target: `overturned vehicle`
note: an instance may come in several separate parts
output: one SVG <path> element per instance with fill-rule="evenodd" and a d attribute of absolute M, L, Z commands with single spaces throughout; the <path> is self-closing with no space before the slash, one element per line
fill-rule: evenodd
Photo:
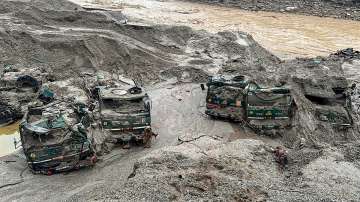
<path fill-rule="evenodd" d="M 90 118 L 85 105 L 74 103 L 71 101 L 63 101 L 58 100 L 46 105 L 38 105 L 30 106 L 23 119 L 20 124 L 20 134 L 22 146 L 30 169 L 35 173 L 47 174 L 49 175 L 60 172 L 72 170 L 94 165 L 96 161 L 96 157 L 94 153 L 90 139 L 88 137 L 88 128 L 90 125 Z"/>
<path fill-rule="evenodd" d="M 207 84 L 208 88 L 206 100 L 206 108 L 205 113 L 211 117 L 228 119 L 229 120 L 242 122 L 256 131 L 260 133 L 275 133 L 291 125 L 291 120 L 294 110 L 293 99 L 289 88 L 285 86 L 269 88 L 263 88 L 242 75 L 231 75 L 223 74 L 210 77 Z"/>
<path fill-rule="evenodd" d="M 151 129 L 151 117 L 150 113 L 151 107 L 151 102 L 148 95 L 143 88 L 133 85 L 124 84 L 119 87 L 110 87 L 98 86 L 97 89 L 100 108 L 101 126 L 103 130 L 109 132 L 111 136 L 117 143 L 128 144 L 131 142 L 142 144 L 144 137 L 144 133 L 146 129 Z"/>

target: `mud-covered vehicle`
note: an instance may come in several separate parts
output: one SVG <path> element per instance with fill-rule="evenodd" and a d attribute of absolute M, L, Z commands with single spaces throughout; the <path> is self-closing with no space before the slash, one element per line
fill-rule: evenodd
<path fill-rule="evenodd" d="M 258 132 L 266 133 L 285 128 L 291 125 L 291 120 L 293 113 L 293 99 L 289 88 L 285 87 L 262 88 L 258 85 L 244 76 L 240 75 L 233 75 L 223 74 L 210 77 L 207 84 L 208 88 L 206 100 L 206 108 L 205 113 L 211 117 L 229 119 L 227 120 L 238 121 L 245 123 Z"/>
<path fill-rule="evenodd" d="M 216 75 L 209 78 L 207 84 L 208 89 L 206 99 L 206 107 L 205 114 L 215 118 L 222 118 L 237 121 L 243 120 L 245 113 L 244 107 L 245 105 L 245 87 L 247 86 L 248 82 L 247 78 L 241 75 L 234 75 L 224 74 L 222 75 Z"/>
<path fill-rule="evenodd" d="M 100 109 L 101 125 L 102 129 L 110 132 L 113 139 L 114 139 L 119 143 L 123 143 L 136 142 L 141 143 L 144 137 L 144 133 L 145 129 L 151 127 L 151 117 L 150 113 L 151 107 L 151 102 L 148 95 L 143 88 L 133 85 L 121 85 L 121 87 L 110 87 L 98 86 L 98 96 Z"/>
<path fill-rule="evenodd" d="M 284 86 L 280 87 L 267 88 L 263 88 L 254 83 L 250 83 L 246 88 L 245 104 L 246 114 L 246 119 L 250 126 L 254 129 L 259 131 L 263 133 L 275 132 L 274 129 L 276 130 L 283 129 L 291 125 L 291 118 L 293 115 L 294 106 L 293 105 L 293 99 L 289 88 Z"/>
<path fill-rule="evenodd" d="M 20 124 L 20 134 L 22 146 L 26 157 L 29 168 L 35 173 L 50 174 L 77 169 L 88 166 L 94 165 L 96 159 L 88 134 L 88 129 L 90 125 L 90 118 L 84 104 L 75 104 L 71 102 L 57 100 L 47 105 L 34 105 L 29 107 Z"/>

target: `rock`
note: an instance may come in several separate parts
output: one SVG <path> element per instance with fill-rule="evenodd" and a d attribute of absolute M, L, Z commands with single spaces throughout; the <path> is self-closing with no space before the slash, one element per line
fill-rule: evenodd
<path fill-rule="evenodd" d="M 294 11 L 298 9 L 298 7 L 286 7 L 285 10 L 288 11 Z"/>

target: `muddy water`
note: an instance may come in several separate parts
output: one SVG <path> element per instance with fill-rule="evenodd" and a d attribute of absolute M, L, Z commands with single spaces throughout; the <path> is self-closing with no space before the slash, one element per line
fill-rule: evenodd
<path fill-rule="evenodd" d="M 121 10 L 130 18 L 130 22 L 138 21 L 143 23 L 154 24 L 188 25 L 196 29 L 204 29 L 211 32 L 217 32 L 223 30 L 238 30 L 247 32 L 253 35 L 255 39 L 266 48 L 278 56 L 284 59 L 289 59 L 297 57 L 311 57 L 320 55 L 324 56 L 337 50 L 349 47 L 360 49 L 360 22 L 318 17 L 276 13 L 266 12 L 252 12 L 236 9 L 185 2 L 173 1 L 137 0 L 71 0 L 84 6 Z"/>
<path fill-rule="evenodd" d="M 8 126 L 0 128 L 0 157 L 11 153 L 11 152 L 15 151 L 14 143 L 14 139 L 15 137 L 18 141 L 20 137 L 18 131 L 19 123 L 15 123 Z"/>

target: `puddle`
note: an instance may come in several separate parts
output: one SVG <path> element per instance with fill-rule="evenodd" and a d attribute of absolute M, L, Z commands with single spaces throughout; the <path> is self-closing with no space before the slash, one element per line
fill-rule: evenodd
<path fill-rule="evenodd" d="M 17 138 L 15 139 L 20 140 L 20 136 L 18 131 L 19 123 L 20 122 L 16 122 L 16 123 L 3 127 L 0 128 L 0 157 L 3 156 L 7 155 L 15 151 L 14 142 L 14 138 Z"/>

